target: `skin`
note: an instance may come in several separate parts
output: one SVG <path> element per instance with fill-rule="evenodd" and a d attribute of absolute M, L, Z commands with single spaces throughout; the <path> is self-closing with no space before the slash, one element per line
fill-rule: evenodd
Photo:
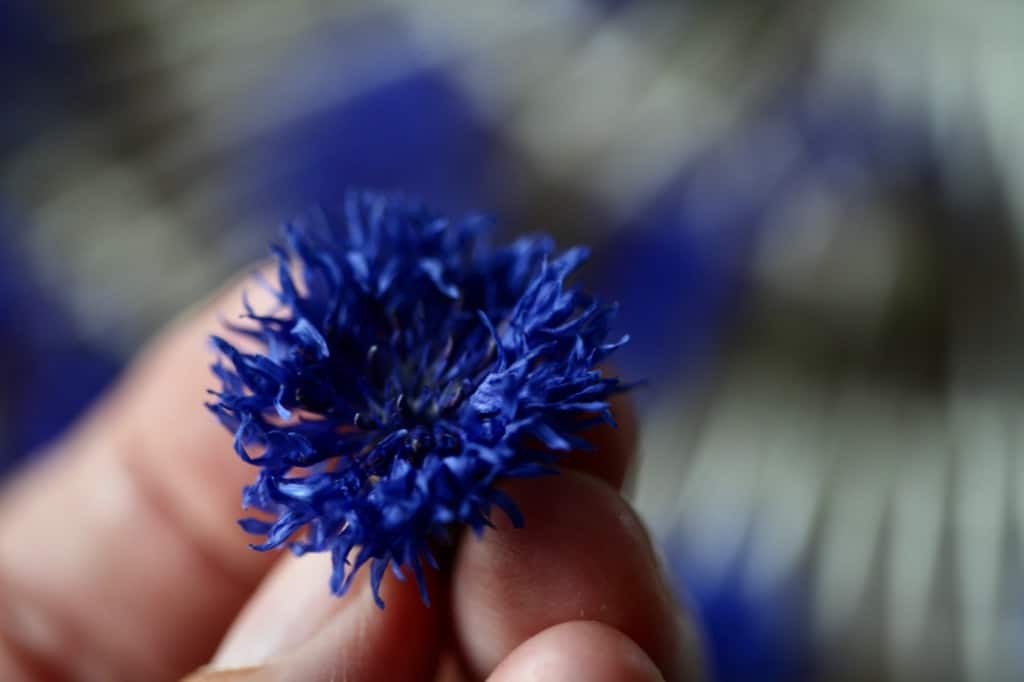
<path fill-rule="evenodd" d="M 328 558 L 246 550 L 249 539 L 237 526 L 240 489 L 255 472 L 231 453 L 231 437 L 200 405 L 212 383 L 207 335 L 240 312 L 240 283 L 174 322 L 137 360 L 119 383 L 77 426 L 0 489 L 0 680 L 173 680 L 186 676 L 190 682 L 288 680 L 646 680 L 699 680 L 694 632 L 660 572 L 649 537 L 620 491 L 633 446 L 633 425 L 625 406 L 615 406 L 621 429 L 599 428 L 591 434 L 599 452 L 567 456 L 560 476 L 506 484 L 527 518 L 527 527 L 515 530 L 498 514 L 496 532 L 461 538 L 441 574 L 430 573 L 432 608 L 421 605 L 413 580 L 401 582 L 388 573 L 383 585 L 384 611 L 374 607 L 364 570 L 346 596 L 337 600 L 327 593 Z"/>

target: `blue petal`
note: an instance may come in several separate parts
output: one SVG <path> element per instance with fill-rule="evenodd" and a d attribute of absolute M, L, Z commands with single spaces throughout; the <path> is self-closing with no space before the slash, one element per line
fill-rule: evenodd
<path fill-rule="evenodd" d="M 268 522 L 250 517 L 241 519 L 238 522 L 239 525 L 245 532 L 256 535 L 267 535 L 270 531 L 272 524 Z"/>
<path fill-rule="evenodd" d="M 291 334 L 300 340 L 300 343 L 315 350 L 317 359 L 324 359 L 330 357 L 330 351 L 327 342 L 318 330 L 304 318 L 300 318 L 291 329 Z"/>
<path fill-rule="evenodd" d="M 455 300 L 460 298 L 460 293 L 458 287 L 444 281 L 444 269 L 440 261 L 432 258 L 425 258 L 420 260 L 419 265 L 420 270 L 427 275 L 439 291 L 449 298 Z"/>

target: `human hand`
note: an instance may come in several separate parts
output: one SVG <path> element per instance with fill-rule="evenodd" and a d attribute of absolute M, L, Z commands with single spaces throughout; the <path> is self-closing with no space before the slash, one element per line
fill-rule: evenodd
<path fill-rule="evenodd" d="M 561 475 L 506 484 L 528 522 L 516 531 L 498 514 L 496 531 L 462 538 L 443 575 L 431 574 L 433 607 L 423 607 L 413 581 L 402 583 L 388 573 L 382 588 L 386 609 L 375 607 L 364 570 L 344 598 L 329 595 L 329 557 L 250 552 L 238 525 L 240 489 L 255 472 L 231 453 L 230 437 L 201 406 L 210 378 L 206 340 L 240 298 L 236 286 L 227 295 L 173 325 L 138 360 L 115 389 L 81 423 L 0 491 L 0 680 L 156 680 L 176 678 L 212 660 L 188 679 L 194 682 L 296 680 L 625 680 L 698 679 L 694 634 L 660 572 L 647 532 L 619 492 L 632 448 L 632 433 L 622 409 L 617 410 L 623 429 L 599 428 L 592 434 L 599 451 L 566 458 Z"/>

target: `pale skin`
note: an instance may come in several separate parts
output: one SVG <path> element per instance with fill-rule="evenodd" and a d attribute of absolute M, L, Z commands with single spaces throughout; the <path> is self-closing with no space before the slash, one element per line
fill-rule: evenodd
<path fill-rule="evenodd" d="M 694 632 L 661 572 L 646 531 L 620 492 L 634 441 L 627 408 L 615 406 L 623 428 L 594 431 L 598 452 L 568 456 L 561 475 L 505 484 L 527 518 L 527 527 L 515 530 L 498 512 L 497 527 L 479 540 L 466 532 L 447 560 L 444 571 L 429 575 L 433 606 L 423 607 L 413 581 L 400 582 L 389 573 L 383 582 L 384 611 L 374 606 L 364 570 L 345 597 L 328 594 L 329 561 L 321 554 L 298 559 L 281 552 L 257 553 L 245 547 L 252 538 L 238 528 L 240 489 L 256 472 L 232 454 L 230 435 L 201 406 L 212 383 L 207 336 L 239 313 L 241 284 L 235 283 L 210 301 L 185 314 L 144 351 L 116 387 L 78 425 L 0 488 L 0 680 L 171 680 L 187 677 L 191 682 L 289 680 L 575 680 L 610 681 L 699 679 Z"/>

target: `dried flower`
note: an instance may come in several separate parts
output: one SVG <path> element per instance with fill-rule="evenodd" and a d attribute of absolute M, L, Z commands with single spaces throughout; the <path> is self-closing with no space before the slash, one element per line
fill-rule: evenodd
<path fill-rule="evenodd" d="M 614 308 L 564 282 L 588 255 L 581 247 L 557 255 L 550 237 L 525 238 L 498 248 L 488 242 L 489 221 L 477 215 L 453 221 L 405 198 L 353 192 L 338 213 L 324 212 L 285 227 L 287 247 L 275 247 L 279 284 L 265 283 L 281 305 L 269 314 L 259 314 L 245 301 L 247 325 L 229 328 L 258 342 L 263 353 L 245 354 L 221 337 L 212 338 L 221 356 L 213 369 L 223 385 L 209 407 L 235 435 L 235 452 L 260 470 L 255 482 L 244 489 L 242 505 L 271 513 L 273 520 L 241 519 L 243 529 L 266 538 L 253 548 L 264 551 L 286 543 L 294 552 L 331 551 L 333 564 L 331 591 L 342 595 L 360 567 L 369 561 L 374 599 L 382 606 L 378 588 L 389 564 L 399 578 L 403 566 L 414 572 L 424 601 L 428 603 L 421 560 L 437 568 L 430 544 L 449 541 L 452 527 L 463 523 L 479 534 L 489 525 L 492 508 L 500 508 L 517 527 L 524 522 L 515 504 L 495 486 L 503 479 L 555 473 L 560 452 L 589 449 L 580 431 L 599 422 L 613 423 L 607 399 L 624 388 L 618 379 L 604 377 L 596 366 L 627 339 L 605 343 Z"/>

